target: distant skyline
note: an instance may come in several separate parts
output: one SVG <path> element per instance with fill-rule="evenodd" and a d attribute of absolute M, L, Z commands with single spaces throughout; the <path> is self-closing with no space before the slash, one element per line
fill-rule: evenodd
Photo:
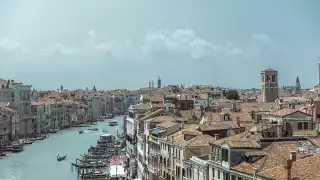
<path fill-rule="evenodd" d="M 95 85 L 99 89 L 118 89 L 122 88 L 135 89 L 143 86 L 147 87 L 150 79 L 156 80 L 160 75 L 164 84 L 209 84 L 239 88 L 260 88 L 260 71 L 270 67 L 279 70 L 279 85 L 294 85 L 298 75 L 302 88 L 309 88 L 318 83 L 318 64 L 320 56 L 320 1 L 316 0 L 303 1 L 283 0 L 253 0 L 231 1 L 205 0 L 196 1 L 176 0 L 172 1 L 166 0 L 157 1 L 143 0 L 133 0 L 129 2 L 124 0 L 95 0 L 89 1 L 67 0 L 1 0 L 0 5 L 0 78 L 9 79 L 14 79 L 33 86 L 38 89 L 58 89 L 62 83 L 66 89 L 91 88 Z"/>

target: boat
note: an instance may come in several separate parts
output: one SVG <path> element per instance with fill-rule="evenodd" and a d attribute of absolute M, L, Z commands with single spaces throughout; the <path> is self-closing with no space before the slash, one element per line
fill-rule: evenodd
<path fill-rule="evenodd" d="M 58 131 L 58 129 L 50 129 L 49 132 L 52 133 L 57 133 Z"/>
<path fill-rule="evenodd" d="M 89 122 L 91 123 L 87 123 L 90 125 L 97 125 L 97 122 Z"/>
<path fill-rule="evenodd" d="M 6 153 L 1 151 L 0 152 L 0 157 L 6 156 Z"/>
<path fill-rule="evenodd" d="M 46 136 L 40 136 L 35 138 L 37 140 L 42 140 L 46 139 Z"/>
<path fill-rule="evenodd" d="M 6 146 L 6 150 L 12 152 L 13 153 L 17 153 L 23 151 L 23 145 L 16 143 L 14 143 L 10 146 Z"/>
<path fill-rule="evenodd" d="M 106 117 L 106 119 L 111 119 L 115 116 L 112 114 L 107 114 Z"/>
<path fill-rule="evenodd" d="M 103 130 L 103 133 L 107 133 L 108 131 L 107 130 Z"/>
<path fill-rule="evenodd" d="M 94 131 L 98 131 L 100 129 L 96 128 L 89 128 L 88 130 Z"/>
<path fill-rule="evenodd" d="M 81 130 L 80 129 L 79 134 L 83 134 L 84 132 L 85 131 Z"/>
<path fill-rule="evenodd" d="M 62 161 L 66 159 L 67 155 L 60 157 L 58 153 L 57 157 L 57 161 Z"/>
<path fill-rule="evenodd" d="M 24 139 L 23 142 L 23 144 L 31 144 L 35 141 L 33 141 L 29 139 Z"/>
<path fill-rule="evenodd" d="M 118 124 L 117 121 L 109 121 L 109 126 L 116 126 Z"/>

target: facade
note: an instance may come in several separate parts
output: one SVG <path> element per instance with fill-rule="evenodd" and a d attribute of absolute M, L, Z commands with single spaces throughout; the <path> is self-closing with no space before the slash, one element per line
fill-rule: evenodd
<path fill-rule="evenodd" d="M 9 103 L 8 106 L 9 106 L 17 110 L 18 114 L 21 119 L 21 121 L 19 129 L 19 133 L 22 135 L 32 134 L 34 131 L 34 121 L 32 121 L 31 108 L 31 102 L 30 98 L 31 92 L 31 85 L 23 85 L 25 84 L 15 82 L 12 80 L 5 81 L 1 79 L 0 84 L 1 85 L 0 92 L 0 102 Z"/>
<path fill-rule="evenodd" d="M 9 141 L 13 140 L 17 138 L 17 134 L 19 133 L 20 119 L 18 115 L 17 111 L 14 110 L 6 106 L 1 105 L 0 108 L 0 144 Z"/>
<path fill-rule="evenodd" d="M 269 68 L 261 72 L 261 101 L 264 102 L 275 102 L 275 100 L 279 98 L 279 94 L 278 79 L 278 71 L 277 71 L 273 69 Z"/>

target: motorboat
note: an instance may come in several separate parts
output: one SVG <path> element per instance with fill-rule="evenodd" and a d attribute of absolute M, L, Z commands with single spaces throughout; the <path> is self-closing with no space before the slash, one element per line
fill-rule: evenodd
<path fill-rule="evenodd" d="M 66 159 L 67 155 L 63 156 L 60 157 L 59 153 L 57 156 L 57 161 L 62 161 Z"/>
<path fill-rule="evenodd" d="M 85 131 L 81 130 L 80 129 L 79 134 L 83 134 L 84 132 Z"/>
<path fill-rule="evenodd" d="M 50 129 L 49 132 L 52 133 L 57 133 L 59 129 Z"/>
<path fill-rule="evenodd" d="M 111 119 L 115 116 L 112 114 L 107 114 L 106 117 L 106 119 Z"/>
<path fill-rule="evenodd" d="M 35 141 L 33 141 L 29 139 L 24 139 L 23 142 L 23 144 L 31 144 Z"/>
<path fill-rule="evenodd" d="M 46 136 L 39 136 L 34 139 L 38 140 L 42 140 L 46 139 Z"/>
<path fill-rule="evenodd" d="M 12 152 L 13 153 L 17 153 L 23 151 L 23 145 L 18 143 L 13 143 L 9 146 L 6 146 L 6 150 Z"/>
<path fill-rule="evenodd" d="M 88 130 L 94 131 L 98 131 L 100 129 L 96 128 L 89 128 Z"/>
<path fill-rule="evenodd" d="M 109 126 L 114 126 L 118 125 L 117 121 L 112 120 L 114 121 L 109 121 Z"/>

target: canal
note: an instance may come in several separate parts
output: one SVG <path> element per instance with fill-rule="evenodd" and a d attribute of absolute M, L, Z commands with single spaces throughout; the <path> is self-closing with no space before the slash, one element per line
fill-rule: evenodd
<path fill-rule="evenodd" d="M 0 158 L 0 180 L 76 180 L 77 178 L 76 169 L 71 173 L 71 162 L 75 162 L 75 158 L 82 154 L 86 153 L 88 148 L 92 145 L 95 145 L 101 134 L 103 134 L 102 130 L 107 130 L 108 133 L 116 135 L 117 131 L 122 132 L 123 120 L 123 116 L 120 116 L 113 118 L 119 121 L 117 126 L 109 126 L 107 120 L 100 122 L 96 125 L 92 125 L 93 128 L 97 127 L 100 131 L 88 131 L 87 128 L 73 128 L 62 130 L 55 134 L 50 134 L 50 137 L 41 141 L 37 141 L 30 145 L 24 145 L 24 152 L 13 154 L 7 154 L 8 157 Z M 63 155 L 67 154 L 67 158 L 65 161 L 57 162 L 56 158 L 57 154 Z M 84 130 L 83 134 L 78 133 L 79 130 Z"/>

